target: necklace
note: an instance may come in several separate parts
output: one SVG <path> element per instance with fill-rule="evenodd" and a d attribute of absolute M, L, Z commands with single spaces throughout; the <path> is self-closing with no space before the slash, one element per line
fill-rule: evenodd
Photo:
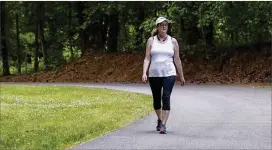
<path fill-rule="evenodd" d="M 166 38 L 165 36 L 162 40 L 164 42 L 168 37 L 166 34 Z M 157 34 L 157 37 L 160 42 L 161 40 Z"/>

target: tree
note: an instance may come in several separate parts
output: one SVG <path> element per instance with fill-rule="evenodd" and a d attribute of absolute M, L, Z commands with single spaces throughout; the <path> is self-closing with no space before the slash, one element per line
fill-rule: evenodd
<path fill-rule="evenodd" d="M 83 2 L 79 2 L 81 1 L 77 2 L 77 14 L 79 26 L 79 37 L 81 49 L 81 57 L 84 56 L 87 51 L 88 35 L 86 33 L 86 28 L 88 27 L 84 26 L 85 21 L 85 17 L 83 12 L 84 10 L 84 6 Z"/>
<path fill-rule="evenodd" d="M 107 42 L 108 40 L 108 48 L 109 52 L 117 52 L 118 36 L 120 28 L 119 27 L 119 12 L 115 12 L 111 14 L 110 13 L 109 19 L 109 23 L 108 38 Z"/>
<path fill-rule="evenodd" d="M 17 47 L 17 59 L 18 63 L 17 61 L 18 65 L 18 73 L 21 74 L 22 57 L 20 45 L 20 40 L 19 35 L 20 37 L 19 26 L 19 15 L 17 11 L 16 16 L 16 33 Z"/>
<path fill-rule="evenodd" d="M 136 10 L 136 15 L 138 19 L 135 24 L 135 28 L 136 28 L 138 32 L 136 32 L 136 38 L 134 48 L 134 50 L 138 50 L 138 51 L 143 49 L 144 47 L 144 45 L 142 45 L 143 41 L 143 36 L 144 30 L 145 29 L 141 28 L 141 25 L 144 21 L 146 15 L 145 14 L 145 10 L 146 10 L 144 6 L 144 2 L 139 2 L 141 3 L 135 6 L 137 6 L 135 12 Z"/>
<path fill-rule="evenodd" d="M 180 44 L 182 51 L 183 58 L 192 58 L 201 57 L 209 62 L 217 59 L 221 53 L 223 55 L 228 54 L 229 49 L 219 50 L 220 45 L 224 45 L 229 46 L 245 44 L 260 43 L 271 40 L 271 35 L 269 31 L 271 28 L 272 3 L 266 2 L 159 2 L 129 2 L 69 2 L 65 3 L 61 2 L 5 2 L 7 6 L 6 12 L 11 18 L 6 19 L 9 28 L 3 27 L 9 35 L 6 41 L 1 40 L 2 43 L 6 43 L 6 48 L 9 47 L 7 57 L 9 65 L 14 67 L 17 66 L 20 74 L 22 61 L 27 59 L 31 65 L 31 59 L 34 55 L 34 71 L 39 71 L 39 60 L 43 60 L 45 68 L 51 67 L 56 68 L 65 60 L 71 60 L 84 55 L 89 51 L 99 52 L 138 51 L 143 52 L 147 40 L 150 36 L 152 30 L 155 26 L 154 21 L 160 16 L 165 16 L 171 20 L 172 36 L 176 38 Z"/>
<path fill-rule="evenodd" d="M 72 47 L 72 30 L 71 26 L 72 20 L 72 2 L 70 2 L 68 3 L 69 7 L 68 21 L 69 27 L 69 35 L 68 33 L 69 39 L 70 51 L 71 55 L 71 59 L 74 59 L 74 53 Z"/>
<path fill-rule="evenodd" d="M 2 53 L 1 56 L 2 54 L 3 71 L 3 75 L 5 76 L 10 75 L 9 64 L 8 54 L 7 39 L 7 30 L 8 32 L 7 27 L 8 27 L 7 22 L 8 24 L 7 19 L 7 17 L 8 13 L 7 15 L 6 3 L 5 1 L 1 1 L 1 49 Z"/>
<path fill-rule="evenodd" d="M 40 45 L 43 56 L 44 63 L 45 69 L 48 69 L 49 67 L 48 61 L 47 50 L 45 48 L 44 32 L 44 2 L 37 2 L 38 11 L 37 15 L 38 13 L 38 23 L 39 35 Z"/>
<path fill-rule="evenodd" d="M 34 60 L 34 72 L 38 72 L 39 68 L 39 63 L 38 59 L 39 55 L 39 46 L 40 48 L 39 43 L 39 21 L 38 17 L 36 17 L 35 24 L 35 29 L 34 34 L 35 32 L 35 45 Z M 39 13 L 38 7 L 36 7 L 36 12 Z"/>

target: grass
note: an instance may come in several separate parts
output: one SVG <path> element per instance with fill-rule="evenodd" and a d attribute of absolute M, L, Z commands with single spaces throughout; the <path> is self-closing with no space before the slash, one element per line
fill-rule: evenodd
<path fill-rule="evenodd" d="M 148 114 L 152 111 L 151 100 L 151 96 L 135 93 L 126 92 L 114 90 L 77 87 L 45 86 L 15 85 L 1 85 L 1 128 L 0 149 L 65 149 L 83 142 L 87 141 L 128 124 Z"/>

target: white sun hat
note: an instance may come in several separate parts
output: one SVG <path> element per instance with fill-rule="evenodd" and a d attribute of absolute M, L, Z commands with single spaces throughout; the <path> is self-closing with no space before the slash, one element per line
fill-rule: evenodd
<path fill-rule="evenodd" d="M 156 25 L 159 25 L 157 24 L 164 22 L 162 21 L 167 21 L 165 22 L 170 23 L 170 20 L 166 19 L 168 18 L 162 17 L 158 17 L 156 21 Z"/>

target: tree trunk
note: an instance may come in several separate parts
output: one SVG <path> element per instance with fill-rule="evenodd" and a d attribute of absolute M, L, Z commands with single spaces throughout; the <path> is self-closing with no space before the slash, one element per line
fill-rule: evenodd
<path fill-rule="evenodd" d="M 234 30 L 232 27 L 230 30 L 231 41 L 231 45 L 234 45 Z M 233 2 L 229 2 L 229 9 L 227 10 L 232 11 L 233 9 Z"/>
<path fill-rule="evenodd" d="M 7 30 L 8 32 L 7 27 L 8 27 L 7 22 L 8 24 L 7 19 L 7 11 L 5 7 L 5 1 L 2 1 L 1 4 L 1 43 L 2 55 L 3 71 L 3 76 L 11 75 L 10 74 L 9 68 L 8 55 L 7 39 L 6 35 L 7 37 Z"/>
<path fill-rule="evenodd" d="M 102 52 L 104 51 L 105 47 L 106 36 L 107 30 L 104 29 L 107 29 L 107 22 L 106 24 L 105 19 L 106 15 L 102 15 L 100 19 L 99 20 L 99 24 L 96 24 L 97 30 L 95 33 L 96 34 L 95 37 L 96 37 L 95 39 L 96 47 L 97 51 Z"/>
<path fill-rule="evenodd" d="M 109 29 L 108 45 L 108 48 L 110 52 L 117 52 L 118 37 L 119 31 L 119 13 L 112 13 L 111 15 L 110 13 Z"/>
<path fill-rule="evenodd" d="M 17 47 L 17 59 L 18 67 L 17 65 L 18 69 L 18 74 L 21 74 L 21 64 L 22 66 L 21 62 L 22 64 L 21 57 L 20 45 L 20 41 L 19 34 L 20 36 L 19 29 L 19 17 L 17 12 L 16 15 L 16 33 Z"/>
<path fill-rule="evenodd" d="M 204 32 L 204 25 L 202 19 L 203 12 L 202 14 L 203 10 L 202 11 L 203 7 L 202 9 L 203 5 L 201 5 L 200 8 L 200 13 L 199 11 L 200 14 L 201 26 L 202 38 L 205 44 L 204 51 L 205 49 L 206 56 L 207 54 L 207 42 L 205 36 L 206 38 L 206 34 Z"/>
<path fill-rule="evenodd" d="M 74 53 L 72 47 L 72 31 L 71 27 L 72 13 L 72 4 L 71 3 L 73 2 L 69 2 L 69 21 L 68 19 L 69 23 L 68 22 L 69 26 L 69 42 L 70 48 L 71 58 L 69 59 L 74 59 Z"/>
<path fill-rule="evenodd" d="M 209 27 L 209 32 L 207 34 L 206 40 L 208 45 L 210 46 L 214 46 L 213 38 L 214 34 L 214 27 L 213 22 L 210 22 Z"/>
<path fill-rule="evenodd" d="M 85 29 L 84 29 L 81 27 L 80 27 L 79 34 L 81 46 L 81 57 L 84 56 L 87 50 L 87 40 L 89 40 L 84 37 L 87 37 L 85 31 L 86 33 Z M 77 14 L 79 26 L 81 26 L 84 24 L 84 18 L 83 13 L 84 7 L 82 3 L 83 2 L 78 1 L 80 2 L 77 2 L 77 10 L 78 8 L 77 12 L 78 12 Z"/>
<path fill-rule="evenodd" d="M 109 23 L 109 16 L 108 15 L 104 15 L 103 21 L 103 25 L 102 34 L 101 32 L 102 36 L 103 47 L 105 50 L 105 46 L 107 41 L 107 34 Z"/>
<path fill-rule="evenodd" d="M 154 16 L 157 16 L 157 9 L 156 2 L 153 1 L 152 4 L 153 2 L 153 6 Z"/>
<path fill-rule="evenodd" d="M 38 72 L 39 68 L 39 63 L 38 59 L 39 55 L 39 40 L 38 42 L 39 38 L 38 40 L 39 28 L 39 18 L 37 17 L 36 21 L 35 25 L 36 23 L 35 32 L 35 43 L 36 49 L 35 47 L 34 62 L 34 72 Z M 39 13 L 39 11 L 38 6 L 36 12 Z"/>
<path fill-rule="evenodd" d="M 245 43 L 249 43 L 250 41 L 250 35 L 249 37 L 250 33 L 250 29 L 247 28 L 249 27 L 245 27 L 245 33 L 243 37 L 244 40 L 245 38 Z"/>
<path fill-rule="evenodd" d="M 185 26 L 183 17 L 181 15 L 180 20 L 180 35 L 179 33 L 180 37 L 182 37 L 183 40 L 185 36 L 184 34 L 185 30 Z"/>
<path fill-rule="evenodd" d="M 231 45 L 234 45 L 234 32 L 232 30 L 230 35 L 231 37 Z"/>
<path fill-rule="evenodd" d="M 239 31 L 236 31 L 235 34 L 235 41 L 238 45 L 239 44 L 243 43 L 243 41 L 239 41 Z"/>
<path fill-rule="evenodd" d="M 24 59 L 25 67 L 25 73 L 27 73 L 27 57 L 25 55 Z"/>
<path fill-rule="evenodd" d="M 141 3 L 139 6 L 141 7 L 135 11 L 137 11 L 138 18 L 138 22 L 135 25 L 135 26 L 138 31 L 137 33 L 136 31 L 136 40 L 134 45 L 136 52 L 137 50 L 140 51 L 144 48 L 142 44 L 143 40 L 143 37 L 142 39 L 144 31 L 143 28 L 140 28 L 141 23 L 144 22 L 145 16 L 144 7 L 143 5 L 145 4 Z"/>
<path fill-rule="evenodd" d="M 270 42 L 271 40 L 270 46 L 271 44 L 270 55 L 272 54 L 272 32 L 269 34 L 271 35 L 270 40 L 271 38 Z M 271 63 L 271 62 L 270 61 L 270 63 Z M 271 70 L 272 72 L 272 69 Z"/>
<path fill-rule="evenodd" d="M 44 65 L 45 69 L 48 69 L 49 67 L 47 55 L 47 52 L 45 48 L 44 41 L 44 16 L 43 18 L 44 14 L 44 3 L 42 2 L 40 2 L 39 9 L 40 10 L 39 17 L 39 34 L 40 44 L 43 55 Z"/>

